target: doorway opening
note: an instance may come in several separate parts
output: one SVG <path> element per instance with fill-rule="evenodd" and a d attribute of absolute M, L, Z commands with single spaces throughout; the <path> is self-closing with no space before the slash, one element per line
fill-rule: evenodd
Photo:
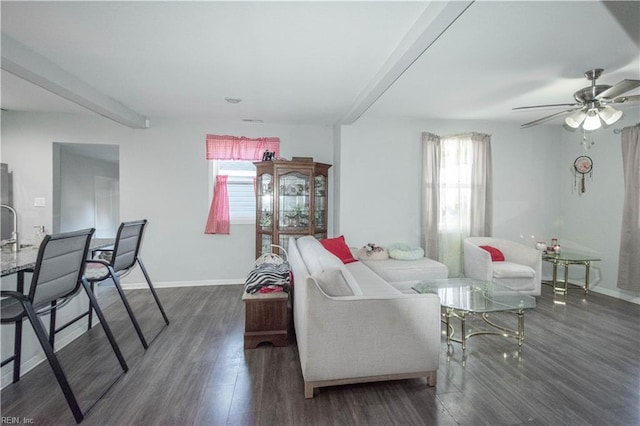
<path fill-rule="evenodd" d="M 52 202 L 53 216 L 53 233 L 65 232 L 92 227 L 96 229 L 95 238 L 115 238 L 119 221 L 119 145 L 61 143 L 53 142 L 53 198 Z"/>

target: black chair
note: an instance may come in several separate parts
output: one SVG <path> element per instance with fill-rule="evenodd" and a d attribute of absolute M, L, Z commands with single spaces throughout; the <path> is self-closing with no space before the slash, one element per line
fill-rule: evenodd
<path fill-rule="evenodd" d="M 166 324 L 170 323 L 145 267 L 139 255 L 144 229 L 147 223 L 147 219 L 121 223 L 117 233 L 114 249 L 99 249 L 94 252 L 101 252 L 105 258 L 87 260 L 87 266 L 84 277 L 91 283 L 93 289 L 95 283 L 111 279 L 116 287 L 137 334 L 144 348 L 148 349 L 148 344 L 121 286 L 120 278 L 132 270 L 138 263 L 147 283 Z M 92 315 L 89 310 L 89 329 L 92 323 Z"/>
<path fill-rule="evenodd" d="M 1 300 L 0 311 L 2 319 L 2 324 L 14 323 L 15 327 L 14 334 L 14 350 L 13 354 L 2 361 L 0 367 L 3 367 L 10 362 L 13 362 L 13 378 L 12 382 L 15 383 L 20 380 L 21 360 L 22 334 L 22 329 L 23 321 L 26 316 L 19 302 L 13 298 L 5 298 Z M 16 290 L 19 294 L 24 292 L 24 274 L 28 272 L 33 272 L 32 269 L 18 271 Z"/>
<path fill-rule="evenodd" d="M 35 333 L 75 419 L 79 424 L 83 419 L 83 414 L 50 342 L 42 322 L 38 316 L 60 308 L 78 294 L 81 284 L 89 298 L 90 307 L 94 310 L 100 321 L 113 350 L 124 372 L 128 371 L 128 367 L 88 282 L 82 278 L 91 238 L 95 230 L 88 229 L 80 231 L 45 236 L 40 246 L 28 293 L 24 294 L 17 291 L 1 291 L 2 301 L 1 323 L 21 323 L 26 316 L 34 329 Z"/>

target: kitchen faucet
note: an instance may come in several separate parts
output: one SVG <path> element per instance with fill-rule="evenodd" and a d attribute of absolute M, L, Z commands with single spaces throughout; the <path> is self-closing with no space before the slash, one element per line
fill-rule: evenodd
<path fill-rule="evenodd" d="M 12 245 L 11 252 L 17 252 L 19 249 L 18 226 L 17 221 L 17 214 L 15 210 L 11 206 L 5 205 L 0 205 L 0 208 L 5 208 L 9 210 L 13 215 L 13 230 L 11 234 L 11 238 L 6 240 L 1 240 L 0 247 L 3 247 L 7 245 Z"/>

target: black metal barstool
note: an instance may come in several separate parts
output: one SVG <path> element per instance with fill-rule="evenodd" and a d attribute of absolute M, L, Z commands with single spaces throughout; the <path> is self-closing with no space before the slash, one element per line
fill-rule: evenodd
<path fill-rule="evenodd" d="M 85 271 L 85 277 L 91 284 L 93 289 L 95 283 L 111 279 L 116 287 L 137 334 L 144 348 L 148 349 L 148 343 L 143 333 L 121 286 L 120 277 L 131 271 L 138 263 L 166 325 L 170 323 L 145 267 L 139 255 L 144 229 L 148 221 L 145 219 L 136 221 L 123 222 L 118 229 L 114 249 L 99 249 L 94 251 L 107 253 L 106 259 L 93 259 L 87 260 L 87 267 Z M 92 323 L 92 315 L 89 311 L 89 329 Z"/>
<path fill-rule="evenodd" d="M 13 361 L 13 373 L 12 382 L 15 383 L 20 380 L 21 360 L 22 336 L 22 330 L 23 320 L 27 317 L 19 302 L 12 298 L 5 298 L 0 301 L 0 311 L 2 319 L 2 324 L 14 323 L 15 327 L 14 334 L 14 349 L 13 354 L 2 361 L 0 367 L 3 367 Z M 24 288 L 24 274 L 28 272 L 34 272 L 30 269 L 28 270 L 22 270 L 17 273 L 17 280 L 16 291 L 23 294 Z"/>
<path fill-rule="evenodd" d="M 1 317 L 1 323 L 16 323 L 26 317 L 33 326 L 35 333 L 75 419 L 79 424 L 83 419 L 83 414 L 50 342 L 44 326 L 39 316 L 60 308 L 77 295 L 82 285 L 89 298 L 90 308 L 94 310 L 99 319 L 114 352 L 124 372 L 128 371 L 128 367 L 88 282 L 82 277 L 91 238 L 95 230 L 92 228 L 80 231 L 45 236 L 40 246 L 28 294 L 16 291 L 0 291 L 3 298 Z"/>

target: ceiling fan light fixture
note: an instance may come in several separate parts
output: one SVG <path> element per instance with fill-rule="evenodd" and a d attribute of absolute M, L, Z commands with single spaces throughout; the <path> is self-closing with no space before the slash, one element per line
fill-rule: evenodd
<path fill-rule="evenodd" d="M 586 117 L 587 114 L 582 110 L 580 110 L 576 112 L 565 118 L 565 123 L 570 127 L 576 129 L 580 126 Z"/>
<path fill-rule="evenodd" d="M 611 125 L 618 121 L 622 117 L 623 113 L 622 111 L 616 110 L 610 106 L 607 105 L 598 111 L 598 114 L 603 121 L 604 121 L 606 125 Z"/>
<path fill-rule="evenodd" d="M 640 79 L 624 79 L 614 85 L 597 84 L 596 80 L 601 76 L 603 69 L 595 68 L 585 72 L 585 76 L 592 84 L 573 93 L 575 103 L 538 105 L 517 107 L 512 110 L 521 110 L 537 108 L 560 107 L 570 107 L 562 111 L 553 113 L 521 125 L 521 128 L 526 128 L 552 120 L 563 116 L 566 130 L 582 128 L 587 131 L 598 130 L 603 124 L 609 126 L 615 124 L 624 114 L 608 105 L 613 104 L 640 102 L 640 95 L 624 95 L 640 87 Z"/>
<path fill-rule="evenodd" d="M 601 127 L 601 122 L 596 109 L 592 109 L 587 113 L 587 117 L 585 119 L 583 126 L 584 130 L 591 131 L 591 130 L 595 130 Z"/>

